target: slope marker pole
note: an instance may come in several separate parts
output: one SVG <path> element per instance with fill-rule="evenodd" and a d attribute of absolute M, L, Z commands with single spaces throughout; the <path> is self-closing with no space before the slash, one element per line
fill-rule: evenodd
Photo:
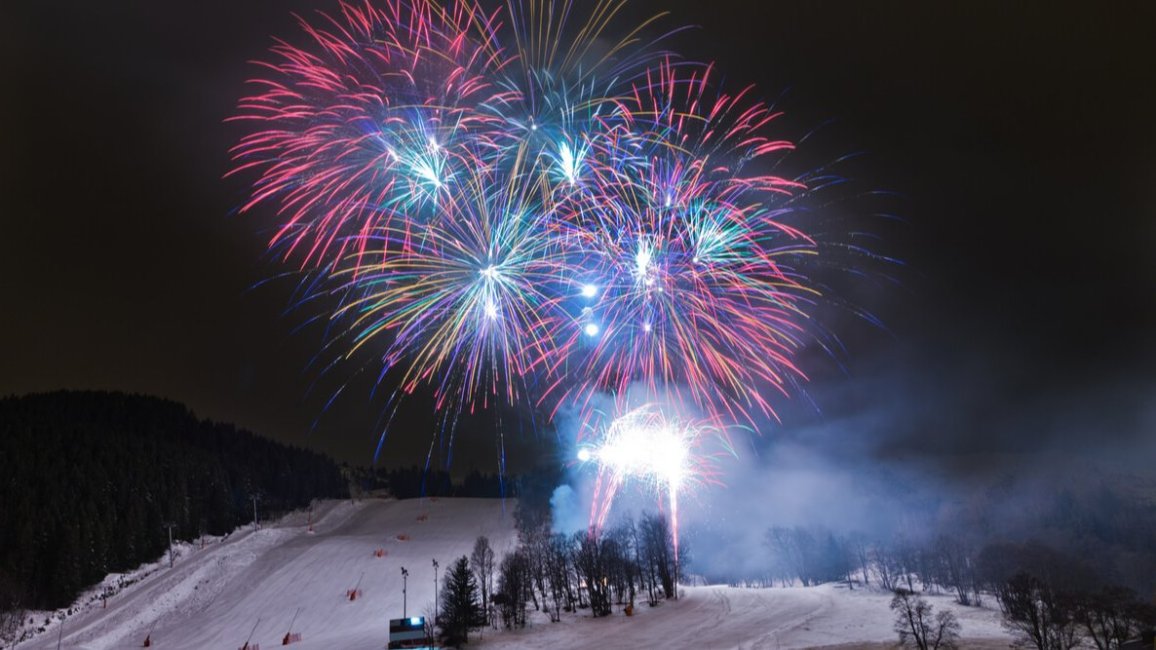
<path fill-rule="evenodd" d="M 261 618 L 259 617 L 253 627 L 243 646 L 242 645 L 242 650 L 251 650 L 250 642 L 252 637 L 255 632 L 261 621 Z"/>

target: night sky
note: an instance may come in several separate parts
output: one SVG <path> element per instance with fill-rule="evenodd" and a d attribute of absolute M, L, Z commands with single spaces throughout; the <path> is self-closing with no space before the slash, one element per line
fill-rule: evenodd
<path fill-rule="evenodd" d="M 834 359 L 807 352 L 802 358 L 813 379 L 804 397 L 780 404 L 784 424 L 765 428 L 756 449 L 826 422 L 873 422 L 844 429 L 829 444 L 864 449 L 881 458 L 934 457 L 966 472 L 975 454 L 1111 444 L 1124 448 L 1152 439 L 1156 423 L 1156 131 L 1156 3 L 1090 3 L 741 1 L 636 1 L 639 17 L 670 8 L 669 26 L 698 25 L 673 43 L 689 59 L 717 61 L 729 90 L 755 83 L 758 95 L 785 111 L 778 134 L 805 142 L 798 160 L 819 165 L 855 153 L 840 169 L 856 193 L 835 207 L 881 238 L 873 247 L 905 264 L 880 270 L 896 280 L 860 283 L 846 299 L 878 314 L 885 330 L 837 313 L 828 325 L 847 345 Z M 309 393 L 320 336 L 287 312 L 293 281 L 262 282 L 285 270 L 264 253 L 273 210 L 238 216 L 248 179 L 221 179 L 231 166 L 227 150 L 244 131 L 225 122 L 273 36 L 297 37 L 290 11 L 333 10 L 336 1 L 183 2 L 6 3 L 0 11 L 0 296 L 0 395 L 87 387 L 154 394 L 186 403 L 202 417 L 230 421 L 273 438 L 311 446 L 356 463 L 371 462 L 383 402 L 358 379 L 309 432 L 325 403 L 326 387 Z M 403 408 L 382 459 L 389 464 L 420 462 L 430 441 L 429 407 L 418 398 Z M 494 469 L 493 428 L 483 424 L 460 430 L 454 470 Z M 513 471 L 550 454 L 551 429 L 511 424 L 507 432 Z"/>

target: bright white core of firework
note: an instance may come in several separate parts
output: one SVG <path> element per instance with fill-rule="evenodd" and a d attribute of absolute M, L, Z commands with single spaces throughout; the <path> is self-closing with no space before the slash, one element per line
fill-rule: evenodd
<path fill-rule="evenodd" d="M 688 442 L 682 431 L 669 424 L 658 425 L 634 422 L 627 418 L 616 421 L 610 428 L 601 446 L 591 451 L 585 448 L 579 451 L 579 459 L 586 451 L 586 458 L 596 458 L 599 463 L 617 474 L 666 483 L 672 490 L 677 490 L 689 471 L 687 465 L 689 458 Z"/>

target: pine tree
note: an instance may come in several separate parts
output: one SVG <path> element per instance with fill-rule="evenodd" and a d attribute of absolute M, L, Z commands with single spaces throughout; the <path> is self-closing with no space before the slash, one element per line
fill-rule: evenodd
<path fill-rule="evenodd" d="M 479 601 L 479 590 L 473 574 L 470 569 L 469 559 L 463 555 L 447 569 L 443 582 L 440 622 L 443 643 L 452 647 L 458 647 L 467 642 L 469 629 L 484 624 L 484 617 Z"/>

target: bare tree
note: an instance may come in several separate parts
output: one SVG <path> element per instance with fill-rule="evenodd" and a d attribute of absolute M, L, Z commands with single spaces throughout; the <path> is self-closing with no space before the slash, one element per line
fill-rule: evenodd
<path fill-rule="evenodd" d="M 792 581 L 797 578 L 801 581 L 804 586 L 809 586 L 809 577 L 811 573 L 808 563 L 808 557 L 804 544 L 813 544 L 813 540 L 808 536 L 801 535 L 799 529 L 792 529 L 780 526 L 776 526 L 769 529 L 766 534 L 765 542 L 771 551 L 776 571 L 781 577 L 790 576 Z"/>
<path fill-rule="evenodd" d="M 954 590 L 957 602 L 966 606 L 979 604 L 979 587 L 971 548 L 964 542 L 956 538 L 941 534 L 936 540 L 935 553 L 938 558 L 939 578 L 943 585 Z"/>
<path fill-rule="evenodd" d="M 767 531 L 765 541 L 772 554 L 774 569 L 781 576 L 785 569 L 790 569 L 787 573 L 797 579 L 806 587 L 825 582 L 844 581 L 851 585 L 856 562 L 845 541 L 828 530 L 818 527 L 807 528 L 798 526 L 789 528 L 775 526 Z"/>
<path fill-rule="evenodd" d="M 933 615 L 933 607 L 922 598 L 909 590 L 897 589 L 889 607 L 896 612 L 895 627 L 902 645 L 913 645 L 920 650 L 936 650 L 940 648 L 955 648 L 960 629 L 960 625 L 951 610 L 945 610 Z"/>
<path fill-rule="evenodd" d="M 1139 633 L 1142 623 L 1136 615 L 1140 603 L 1134 591 L 1120 587 L 1106 587 L 1097 592 L 1083 595 L 1076 604 L 1075 615 L 1078 622 L 1086 631 L 1099 650 L 1107 650 L 1118 648 L 1124 643 Z"/>
<path fill-rule="evenodd" d="M 914 576 L 918 569 L 920 553 L 914 543 L 905 539 L 898 539 L 893 546 L 893 557 L 897 571 L 896 583 L 906 582 L 908 591 L 914 591 Z"/>
<path fill-rule="evenodd" d="M 1020 572 L 996 585 L 996 593 L 1003 615 L 1004 625 L 1039 650 L 1070 650 L 1078 645 L 1077 627 L 1071 604 L 1067 596 L 1048 582 L 1024 572 Z"/>
<path fill-rule="evenodd" d="M 669 599 L 675 596 L 674 573 L 674 557 L 673 540 L 669 523 L 665 517 L 659 514 L 651 514 L 643 513 L 638 525 L 642 544 L 641 553 L 641 563 L 650 574 L 649 581 L 653 584 L 655 577 L 661 586 L 664 597 Z M 652 596 L 651 605 L 657 602 Z"/>
<path fill-rule="evenodd" d="M 506 628 L 517 627 L 524 627 L 526 622 L 526 607 L 528 591 L 532 591 L 529 564 L 524 554 L 519 550 L 504 556 L 499 568 L 498 587 L 493 597 L 493 602 L 500 614 Z"/>
<path fill-rule="evenodd" d="M 770 557 L 770 572 L 772 583 L 776 578 L 785 587 L 793 583 L 799 575 L 799 567 L 802 561 L 790 530 L 780 526 L 775 526 L 765 532 L 764 543 L 768 549 Z"/>
<path fill-rule="evenodd" d="M 574 564 L 578 574 L 585 585 L 593 617 L 609 616 L 612 612 L 605 553 L 606 549 L 604 541 L 598 534 L 579 532 L 575 536 Z"/>
<path fill-rule="evenodd" d="M 628 519 L 606 532 L 603 542 L 607 577 L 614 596 L 614 602 L 619 605 L 633 604 L 635 594 L 634 579 L 636 572 L 636 565 L 634 561 L 633 536 L 634 523 L 632 519 Z"/>
<path fill-rule="evenodd" d="M 1099 580 L 1095 572 L 1080 558 L 1057 551 L 1044 544 L 1035 541 L 1022 544 L 990 544 L 978 556 L 980 571 L 999 602 L 1006 628 L 1019 635 L 1022 641 L 1041 650 L 1066 650 L 1079 644 L 1079 623 L 1077 617 L 1079 594 L 1088 593 Z"/>
<path fill-rule="evenodd" d="M 871 561 L 876 571 L 880 584 L 885 590 L 893 591 L 897 588 L 900 577 L 900 570 L 893 549 L 877 543 L 871 550 Z"/>
<path fill-rule="evenodd" d="M 571 576 L 569 538 L 561 534 L 555 534 L 550 539 L 550 544 L 546 558 L 546 571 L 550 588 L 550 595 L 553 605 L 553 609 L 547 608 L 552 622 L 560 622 L 563 605 L 568 612 L 574 609 L 574 597 L 573 586 L 576 581 Z"/>
<path fill-rule="evenodd" d="M 543 600 L 546 596 L 545 579 L 545 554 L 550 534 L 550 511 L 544 502 L 535 507 L 528 504 L 527 499 L 521 499 L 515 512 L 515 519 L 519 540 L 519 551 L 523 556 L 530 586 L 526 594 L 537 612 L 542 609 L 537 593 L 542 593 Z"/>
<path fill-rule="evenodd" d="M 490 608 L 490 597 L 492 593 L 492 585 L 494 570 L 494 553 L 487 537 L 479 536 L 476 540 L 470 560 L 471 568 L 478 582 L 482 600 L 482 610 L 487 621 L 491 621 Z"/>
<path fill-rule="evenodd" d="M 546 556 L 548 552 L 550 533 L 548 526 L 543 524 L 522 532 L 519 550 L 524 556 L 528 573 L 529 585 L 527 593 L 534 606 L 535 611 L 541 611 L 542 605 L 537 594 L 541 594 L 543 600 L 547 597 L 546 584 Z"/>
<path fill-rule="evenodd" d="M 871 549 L 871 544 L 870 540 L 865 533 L 856 531 L 849 534 L 846 541 L 854 563 L 861 571 L 864 585 L 870 585 Z"/>

